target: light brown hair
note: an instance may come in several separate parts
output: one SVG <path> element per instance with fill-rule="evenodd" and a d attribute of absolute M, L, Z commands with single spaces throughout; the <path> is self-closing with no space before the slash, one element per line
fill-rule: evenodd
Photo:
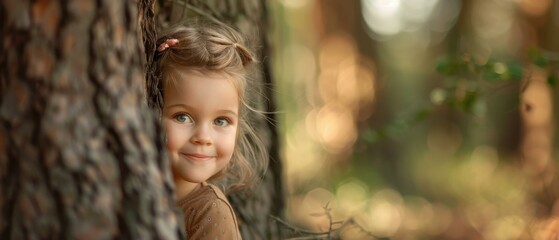
<path fill-rule="evenodd" d="M 159 38 L 155 44 L 159 45 L 169 39 L 179 39 L 178 43 L 159 53 L 155 63 L 155 73 L 157 77 L 157 83 L 160 94 L 160 107 L 162 107 L 162 101 L 165 87 L 173 84 L 180 79 L 177 71 L 190 70 L 204 73 L 213 72 L 228 75 L 237 89 L 239 99 L 239 121 L 234 152 L 231 160 L 228 166 L 210 179 L 214 183 L 218 182 L 227 191 L 252 187 L 266 170 L 268 161 L 267 152 L 262 141 L 248 121 L 250 114 L 262 114 L 249 105 L 251 100 L 247 98 L 248 84 L 251 65 L 256 61 L 253 53 L 245 46 L 243 37 L 233 28 L 221 24 L 199 23 L 193 23 L 188 26 L 178 26 L 170 29 Z"/>

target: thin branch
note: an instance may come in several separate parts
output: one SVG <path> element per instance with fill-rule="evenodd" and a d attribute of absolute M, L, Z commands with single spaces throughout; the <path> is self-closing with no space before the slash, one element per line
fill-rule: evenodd
<path fill-rule="evenodd" d="M 379 237 L 370 232 L 364 229 L 361 225 L 356 222 L 355 222 L 353 218 L 351 218 L 346 221 L 345 221 L 343 226 L 349 226 L 351 224 L 357 228 L 361 230 L 361 232 L 365 233 L 369 236 L 372 237 L 377 238 Z M 345 229 L 342 227 L 340 227 L 341 230 Z"/>
<path fill-rule="evenodd" d="M 328 236 L 326 237 L 331 238 L 332 229 L 333 225 L 332 214 L 331 216 L 329 205 L 330 202 L 327 202 L 327 203 L 323 208 L 327 215 L 329 222 Z"/>
<path fill-rule="evenodd" d="M 297 237 L 287 238 L 287 240 L 300 240 L 313 239 L 317 239 L 317 237 L 315 236 L 304 236 L 302 237 Z"/>
<path fill-rule="evenodd" d="M 286 222 L 281 219 L 274 216 L 271 216 L 269 217 L 289 228 L 296 231 L 296 232 L 305 234 L 314 235 L 326 235 L 330 233 L 328 232 L 315 232 L 308 230 L 296 227 Z"/>

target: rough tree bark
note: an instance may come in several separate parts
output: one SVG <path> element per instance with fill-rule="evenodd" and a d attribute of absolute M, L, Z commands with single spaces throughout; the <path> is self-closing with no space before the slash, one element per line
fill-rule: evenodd
<path fill-rule="evenodd" d="M 75 0 L 55 1 L 3 0 L 0 4 L 0 44 L 2 48 L 0 65 L 0 239 L 185 239 L 181 218 L 176 216 L 170 173 L 160 128 L 155 117 L 145 108 L 143 93 L 145 55 L 138 34 L 138 2 L 144 7 L 152 5 L 147 0 L 131 1 Z"/>
<path fill-rule="evenodd" d="M 251 195 L 235 194 L 229 197 L 240 221 L 241 233 L 244 239 L 277 239 L 282 237 L 280 231 L 272 220 L 271 216 L 282 218 L 285 205 L 285 199 L 282 179 L 282 166 L 279 156 L 279 142 L 275 114 L 276 108 L 274 100 L 270 61 L 270 49 L 268 35 L 270 31 L 268 5 L 267 0 L 159 0 L 161 8 L 158 14 L 158 25 L 163 28 L 171 24 L 188 21 L 194 19 L 200 19 L 224 23 L 236 27 L 249 39 L 249 47 L 256 51 L 260 61 L 258 74 L 253 77 L 260 83 L 257 101 L 260 109 L 270 113 L 266 115 L 267 119 L 253 117 L 253 122 L 262 138 L 266 141 L 270 155 L 270 165 L 262 183 L 257 188 L 255 193 Z"/>

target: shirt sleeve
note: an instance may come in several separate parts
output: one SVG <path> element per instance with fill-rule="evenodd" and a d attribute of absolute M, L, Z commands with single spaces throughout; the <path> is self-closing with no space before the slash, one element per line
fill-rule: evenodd
<path fill-rule="evenodd" d="M 193 240 L 204 239 L 218 240 L 240 239 L 238 228 L 236 224 L 234 213 L 232 209 L 221 199 L 217 198 L 218 199 L 212 199 L 206 202 L 198 209 L 199 213 L 193 220 L 192 227 L 188 233 L 188 237 Z"/>

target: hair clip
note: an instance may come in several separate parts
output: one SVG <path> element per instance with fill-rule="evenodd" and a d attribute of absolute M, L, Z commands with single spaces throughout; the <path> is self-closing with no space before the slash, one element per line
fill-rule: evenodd
<path fill-rule="evenodd" d="M 154 61 L 157 61 L 163 54 L 163 53 L 167 48 L 175 46 L 179 41 L 178 39 L 167 39 L 157 47 L 157 48 L 154 55 Z"/>
<path fill-rule="evenodd" d="M 177 44 L 180 41 L 177 39 L 167 39 L 167 40 L 160 44 L 158 48 L 156 49 L 159 51 L 163 51 L 170 47 L 171 47 Z"/>

